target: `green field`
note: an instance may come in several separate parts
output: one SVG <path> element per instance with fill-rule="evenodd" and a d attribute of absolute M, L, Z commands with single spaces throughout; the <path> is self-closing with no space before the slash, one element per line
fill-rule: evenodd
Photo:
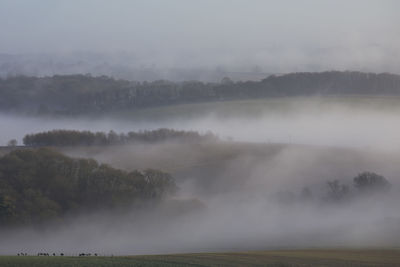
<path fill-rule="evenodd" d="M 332 95 L 320 97 L 316 96 L 306 97 L 284 97 L 236 100 L 216 101 L 171 105 L 138 109 L 111 112 L 106 117 L 117 119 L 126 119 L 136 121 L 153 121 L 169 119 L 191 119 L 203 116 L 211 115 L 222 118 L 231 117 L 252 117 L 264 114 L 271 113 L 295 114 L 300 111 L 330 111 L 339 107 L 343 109 L 361 110 L 394 111 L 398 112 L 399 108 L 400 96 L 353 95 L 337 96 Z"/>
<path fill-rule="evenodd" d="M 206 253 L 139 256 L 99 257 L 59 257 L 13 256 L 0 256 L 0 266 L 4 267 L 29 266 L 85 266 L 89 267 L 94 266 L 140 266 L 144 267 L 151 266 L 229 266 L 319 266 L 387 266 L 389 267 L 400 266 L 400 250 L 395 249 L 387 250 L 354 250 L 349 249 L 345 250 L 291 250 L 248 252 L 232 253 Z"/>

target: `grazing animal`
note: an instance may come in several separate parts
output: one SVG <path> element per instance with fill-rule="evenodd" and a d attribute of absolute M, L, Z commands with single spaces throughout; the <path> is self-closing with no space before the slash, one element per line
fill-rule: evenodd
<path fill-rule="evenodd" d="M 49 256 L 49 253 L 39 253 L 36 255 L 41 256 Z"/>

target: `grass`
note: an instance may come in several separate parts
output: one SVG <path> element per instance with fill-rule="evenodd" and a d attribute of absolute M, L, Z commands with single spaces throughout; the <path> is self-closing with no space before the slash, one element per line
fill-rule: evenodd
<path fill-rule="evenodd" d="M 289 266 L 293 267 L 302 266 L 323 266 L 327 267 L 334 266 L 400 266 L 400 250 L 394 249 L 381 250 L 373 249 L 355 250 L 357 249 L 344 249 L 340 250 L 283 250 L 228 253 L 205 253 L 183 254 L 159 255 L 137 256 L 99 257 L 65 257 L 7 256 L 0 256 L 0 266 L 5 267 L 32 266 L 32 267 L 51 266 L 84 266 L 88 267 L 95 266 L 139 266 L 143 267 L 152 266 L 156 267 L 161 266 L 218 266 L 222 267 L 249 266 Z"/>
<path fill-rule="evenodd" d="M 305 108 L 310 108 L 316 110 L 328 111 L 337 108 L 340 104 L 340 108 L 362 110 L 368 109 L 393 112 L 394 111 L 399 111 L 400 96 L 354 95 L 342 95 L 338 96 L 332 95 L 320 97 L 316 96 L 302 97 L 284 97 L 219 101 L 203 102 L 172 105 L 139 109 L 112 112 L 108 114 L 111 118 L 126 119 L 136 121 L 156 121 L 170 119 L 191 119 L 203 116 L 212 115 L 223 118 L 230 117 L 252 117 L 272 112 L 273 113 L 293 114 Z"/>

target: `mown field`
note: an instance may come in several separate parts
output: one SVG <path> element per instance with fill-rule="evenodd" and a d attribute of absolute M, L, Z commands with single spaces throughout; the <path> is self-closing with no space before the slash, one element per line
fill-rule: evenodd
<path fill-rule="evenodd" d="M 89 267 L 94 266 L 139 266 L 143 267 L 152 266 L 219 266 L 223 267 L 246 266 L 309 266 L 387 266 L 389 267 L 400 266 L 400 250 L 396 249 L 386 250 L 290 250 L 249 252 L 231 253 L 208 253 L 138 256 L 98 257 L 59 257 L 13 256 L 0 256 L 0 266 L 5 267 L 30 266 L 34 267 L 45 266 L 85 266 Z"/>

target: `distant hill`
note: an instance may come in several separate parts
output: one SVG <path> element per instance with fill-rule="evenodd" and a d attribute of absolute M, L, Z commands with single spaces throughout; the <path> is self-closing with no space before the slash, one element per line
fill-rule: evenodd
<path fill-rule="evenodd" d="M 54 54 L 50 53 L 30 54 L 12 54 L 0 53 L 0 77 L 17 76 L 21 75 L 42 77 L 56 75 L 70 75 L 80 73 L 90 73 L 95 76 L 99 76 L 104 75 L 113 77 L 117 79 L 123 79 L 133 81 L 149 81 L 164 80 L 179 81 L 194 80 L 206 82 L 219 82 L 222 78 L 227 76 L 236 81 L 243 80 L 260 80 L 273 73 L 269 72 L 263 72 L 262 68 L 256 65 L 251 67 L 240 67 L 241 71 L 227 68 L 222 66 L 208 67 L 185 67 L 181 66 L 165 67 L 149 64 L 148 59 L 140 59 L 140 55 L 123 52 L 103 53 L 89 52 L 82 52 L 58 53 Z"/>
<path fill-rule="evenodd" d="M 151 82 L 134 82 L 126 80 L 117 80 L 106 76 L 94 77 L 87 75 L 72 75 L 45 77 L 33 77 L 19 76 L 0 79 L 0 110 L 11 112 L 27 112 L 37 114 L 61 114 L 66 115 L 92 113 L 105 113 L 111 111 L 132 109 L 186 103 L 274 97 L 287 96 L 336 95 L 358 94 L 363 95 L 400 95 L 400 75 L 385 73 L 377 74 L 371 73 L 330 71 L 317 73 L 294 73 L 277 76 L 272 75 L 260 81 L 235 82 L 228 78 L 224 78 L 220 83 L 205 83 L 197 81 L 173 82 L 163 80 Z"/>

